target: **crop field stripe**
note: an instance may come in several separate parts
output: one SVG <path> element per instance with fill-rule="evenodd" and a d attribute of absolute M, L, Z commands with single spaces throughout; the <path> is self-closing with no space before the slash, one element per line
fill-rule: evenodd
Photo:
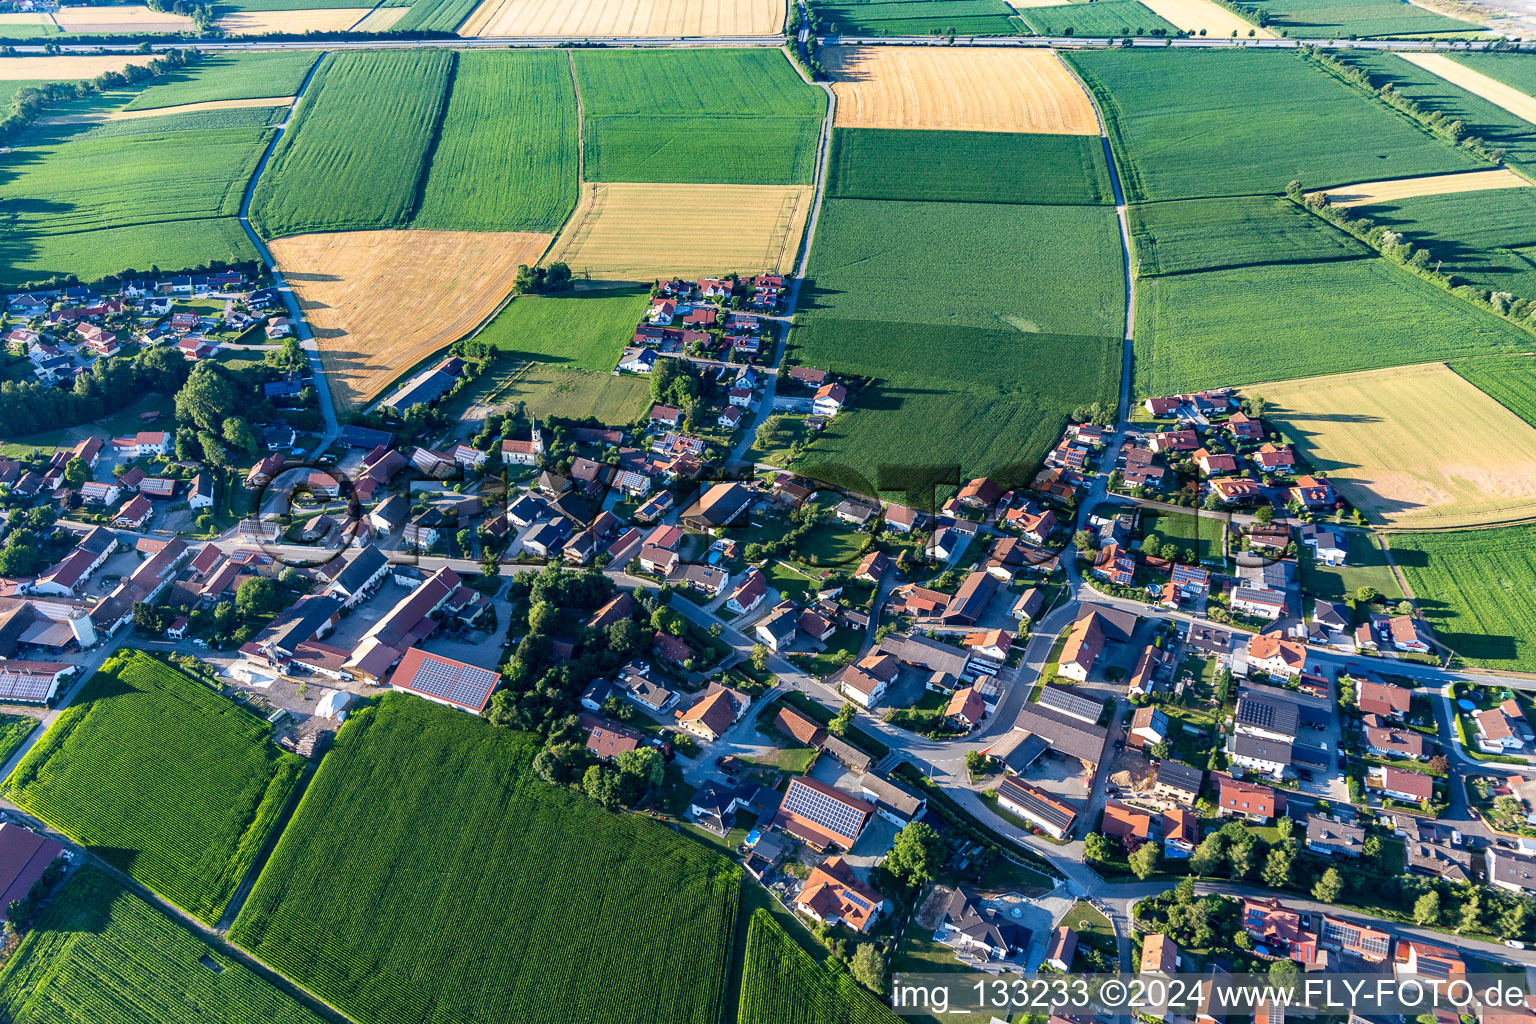
<path fill-rule="evenodd" d="M 1505 167 L 1491 170 L 1358 183 L 1339 186 L 1321 191 L 1326 193 L 1330 205 L 1348 208 L 1423 196 L 1447 195 L 1478 191 L 1497 190 L 1530 186 L 1532 182 Z"/>
<path fill-rule="evenodd" d="M 1528 53 L 1480 52 L 1476 54 L 1456 54 L 1456 62 L 1498 81 L 1528 96 L 1536 96 L 1536 62 L 1530 61 Z"/>
<path fill-rule="evenodd" d="M 1276 38 L 1278 34 L 1267 28 L 1260 27 L 1210 0 L 1141 0 L 1154 13 L 1182 30 L 1197 34 L 1203 30 L 1211 37 L 1229 37 L 1234 31 L 1241 37 L 1247 37 L 1252 31 L 1254 38 Z"/>
<path fill-rule="evenodd" d="M 1266 414 L 1350 502 L 1374 520 L 1396 527 L 1467 527 L 1536 517 L 1536 430 L 1442 363 L 1425 364 L 1256 385 L 1249 391 L 1263 395 L 1269 405 Z M 1423 430 L 1422 423 L 1435 423 L 1436 430 Z"/>
<path fill-rule="evenodd" d="M 768 911 L 759 908 L 750 919 L 737 1024 L 895 1024 L 902 1019 L 867 991 L 860 987 L 846 971 L 834 971 L 822 966 L 788 936 Z"/>
<path fill-rule="evenodd" d="M 1020 16 L 1036 34 L 1052 36 L 1069 34 L 1084 37 L 1102 37 L 1161 32 L 1172 34 L 1178 31 L 1177 27 L 1154 12 L 1138 0 L 1099 0 L 1093 2 L 1019 9 Z"/>
<path fill-rule="evenodd" d="M 1173 394 L 1208 387 L 1287 379 L 1478 355 L 1530 351 L 1534 338 L 1519 328 L 1452 295 L 1379 257 L 1344 261 L 1241 268 L 1138 279 L 1135 385 L 1140 395 Z M 1263 340 L 1286 337 L 1283 347 Z M 1339 337 L 1349 337 L 1349 346 L 1339 346 Z"/>
<path fill-rule="evenodd" d="M 370 14 L 373 8 L 368 7 L 324 8 L 310 10 L 254 11 L 235 11 L 218 18 L 218 27 L 230 36 L 250 35 L 272 33 L 295 33 L 347 31 Z"/>
<path fill-rule="evenodd" d="M 1288 181 L 1298 178 L 1309 190 L 1370 179 L 1487 169 L 1487 163 L 1465 150 L 1450 147 L 1399 113 L 1290 51 L 1251 49 L 1172 50 L 1152 48 L 1132 54 L 1113 50 L 1079 50 L 1062 55 L 1093 92 L 1105 117 L 1124 187 L 1131 202 L 1282 193 Z M 1241 150 L 1245 159 L 1233 164 L 1229 154 Z"/>
<path fill-rule="evenodd" d="M 426 165 L 428 151 L 445 106 L 455 56 L 449 51 L 338 52 L 319 67 L 277 144 L 253 195 L 250 214 L 253 226 L 267 239 L 309 232 L 403 227 L 409 218 Z M 383 123 L 392 126 L 388 144 L 382 144 L 379 133 Z"/>
<path fill-rule="evenodd" d="M 556 1020 L 628 1021 L 632 1024 L 717 1024 L 735 930 L 741 871 L 729 861 L 641 816 L 613 814 L 531 775 L 539 740 L 398 692 L 354 713 L 337 736 L 231 931 L 232 940 L 356 1020 L 410 1024 L 453 1019 L 458 1024 L 520 1024 Z M 635 941 L 635 922 L 645 921 L 645 941 Z"/>
<path fill-rule="evenodd" d="M 153 53 L 117 56 L 78 55 L 27 57 L 0 57 L 0 81 L 47 81 L 72 80 L 93 78 L 107 71 L 120 71 L 129 65 L 144 65 L 157 56 Z"/>
<path fill-rule="evenodd" d="M 518 264 L 535 264 L 550 242 L 549 233 L 470 232 L 401 230 L 391 231 L 327 233 L 280 238 L 268 244 L 274 258 L 292 287 L 306 320 L 311 324 L 338 406 L 360 408 L 422 360 L 467 335 L 492 315 L 512 291 Z"/>
<path fill-rule="evenodd" d="M 156 79 L 122 108 L 129 112 L 152 108 L 165 108 L 212 101 L 242 100 L 276 96 L 287 97 L 296 94 L 321 51 L 252 52 L 231 54 L 207 54 L 197 63 Z"/>
<path fill-rule="evenodd" d="M 1494 529 L 1453 532 L 1394 532 L 1388 536 L 1394 559 L 1419 601 L 1420 607 L 1438 639 L 1474 666 L 1524 672 L 1536 670 L 1536 530 L 1527 525 Z"/>
<path fill-rule="evenodd" d="M 779 34 L 783 29 L 786 9 L 783 0 L 636 0 L 619 4 L 594 0 L 484 0 L 459 32 L 465 36 L 505 36 L 571 38 L 598 36 L 715 36 Z"/>
<path fill-rule="evenodd" d="M 1053 51 L 1017 48 L 861 47 L 837 46 L 820 51 L 832 77 L 832 87 L 838 98 L 835 127 L 1020 132 L 1048 134 L 1099 135 L 1098 121 L 1088 97 Z"/>
<path fill-rule="evenodd" d="M 304 761 L 269 744 L 270 725 L 175 668 L 144 653 L 125 649 L 112 656 L 3 783 L 6 796 L 207 924 L 216 921 L 258 853 L 299 780 Z"/>
<path fill-rule="evenodd" d="M 1536 126 L 1536 98 L 1462 63 L 1439 54 L 1411 53 L 1399 53 L 1401 58 L 1448 81 Z"/>
<path fill-rule="evenodd" d="M 285 96 L 249 99 L 208 101 L 153 108 L 127 109 L 112 112 L 63 115 L 38 119 L 35 123 L 42 126 L 52 126 L 70 124 L 83 124 L 140 119 L 208 111 L 271 107 L 288 107 L 295 102 L 297 96 Z"/>
<path fill-rule="evenodd" d="M 1377 257 L 1373 249 L 1285 199 L 1263 196 L 1173 201 L 1130 205 L 1127 211 L 1139 277 L 1198 272 L 1256 266 L 1320 262 Z"/>
<path fill-rule="evenodd" d="M 411 227 L 442 230 L 526 231 L 553 233 L 565 221 L 577 202 L 578 152 L 577 109 L 567 58 L 557 51 L 466 51 L 458 54 L 446 104 L 433 134 Z"/>

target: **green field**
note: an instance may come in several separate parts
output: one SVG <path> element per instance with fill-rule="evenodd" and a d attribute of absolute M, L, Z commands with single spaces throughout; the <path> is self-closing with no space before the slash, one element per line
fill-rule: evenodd
<path fill-rule="evenodd" d="M 359 1022 L 489 1024 L 561 1020 L 715 1024 L 731 964 L 740 872 L 729 861 L 641 816 L 609 813 L 586 799 L 541 782 L 528 768 L 539 741 L 405 694 L 385 694 L 375 706 L 354 712 L 338 735 L 230 933 L 232 940 Z"/>
<path fill-rule="evenodd" d="M 1194 200 L 1132 205 L 1127 209 L 1138 275 L 1143 277 L 1292 262 L 1315 262 L 1374 257 L 1374 250 L 1285 199 L 1269 197 L 1245 197 L 1229 199 Z"/>
<path fill-rule="evenodd" d="M 215 922 L 256 857 L 298 781 L 305 762 L 268 742 L 270 727 L 263 720 L 177 669 L 139 651 L 122 650 L 110 658 L 5 781 L 4 795 L 202 921 Z"/>
<path fill-rule="evenodd" d="M 1492 148 L 1504 150 L 1508 163 L 1536 170 L 1536 127 L 1507 111 L 1403 59 L 1395 53 L 1349 50 L 1334 53 L 1335 58 L 1368 74 L 1376 87 L 1389 84 L 1402 95 L 1417 102 L 1426 110 L 1443 112 L 1450 119 L 1463 121 L 1469 135 L 1481 138 Z M 1486 67 L 1481 61 L 1493 56 L 1503 60 L 1505 55 L 1487 55 L 1467 64 L 1482 71 Z M 1516 68 L 1526 63 L 1525 58 L 1516 58 Z M 1487 64 L 1489 71 L 1497 65 Z"/>
<path fill-rule="evenodd" d="M 1393 533 L 1389 539 L 1395 560 L 1438 639 L 1474 666 L 1529 672 L 1536 668 L 1536 529 L 1526 525 L 1505 528 L 1457 532 Z"/>
<path fill-rule="evenodd" d="M 998 0 L 816 0 L 812 5 L 823 31 L 835 34 L 856 35 L 916 35 L 941 34 L 952 30 L 959 35 L 1029 35 L 1027 31 L 1008 5 Z"/>
<path fill-rule="evenodd" d="M 477 401 L 503 408 L 521 402 L 539 415 L 552 415 L 578 420 L 592 417 L 606 424 L 630 424 L 648 412 L 651 402 L 648 379 L 637 375 L 569 369 L 544 361 L 528 362 L 503 352 L 477 380 L 446 405 L 451 415 Z"/>
<path fill-rule="evenodd" d="M 1382 258 L 1255 267 L 1141 279 L 1137 284 L 1136 385 L 1139 394 L 1172 394 L 1191 389 L 1296 378 L 1482 354 L 1531 350 L 1536 344 L 1531 335 L 1485 311 L 1464 302 Z"/>
<path fill-rule="evenodd" d="M 1527 422 L 1536 427 L 1536 362 L 1527 357 L 1489 358 L 1456 361 L 1449 364 L 1451 369 Z"/>
<path fill-rule="evenodd" d="M 1307 188 L 1486 167 L 1486 161 L 1442 143 L 1409 120 L 1290 52 L 1275 50 L 1152 50 L 1082 50 L 1062 54 L 1095 94 L 1112 139 L 1122 183 L 1131 201 L 1282 193 L 1288 181 L 1299 178 Z"/>
<path fill-rule="evenodd" d="M 1119 372 L 1124 305 L 1122 255 L 1113 210 L 1106 206 L 1040 206 L 829 199 L 824 203 L 801 307 L 803 319 L 793 332 L 794 362 L 875 379 L 823 432 L 798 465 L 826 480 L 864 491 L 883 466 L 960 465 L 970 477 L 1010 467 L 1015 478 L 1042 457 L 1072 409 L 1097 401 L 1113 403 Z"/>
<path fill-rule="evenodd" d="M 310 69 L 319 57 L 319 51 L 284 51 L 206 55 L 196 64 L 157 79 L 126 105 L 125 109 L 134 110 L 201 102 L 292 96 L 297 93 Z M 325 6 L 305 3 L 307 7 Z"/>
<path fill-rule="evenodd" d="M 807 184 L 812 181 L 821 120 L 825 113 L 825 94 L 802 80 L 779 50 L 577 50 L 575 64 L 585 120 L 585 173 L 590 181 L 776 184 Z"/>
<path fill-rule="evenodd" d="M 480 0 L 416 0 L 407 12 L 390 28 L 393 33 L 445 32 L 450 33 L 456 30 L 476 7 Z M 382 6 L 401 6 L 397 3 L 390 2 Z"/>
<path fill-rule="evenodd" d="M 320 231 L 358 230 L 405 227 L 412 213 L 431 142 L 441 116 L 455 55 L 444 50 L 349 52 L 328 55 L 317 70 L 258 182 L 250 209 L 250 221 L 265 238 Z"/>
<path fill-rule="evenodd" d="M 1536 189 L 1523 187 L 1445 195 L 1415 197 L 1357 208 L 1355 212 L 1404 235 L 1413 245 L 1427 249 L 1443 270 L 1473 285 L 1496 291 L 1507 291 L 1518 297 L 1536 298 Z"/>
<path fill-rule="evenodd" d="M 229 123 L 219 111 L 121 122 L 134 130 L 118 132 L 101 125 L 79 124 L 33 128 L 8 159 L 8 172 L 0 181 L 0 208 L 6 212 L 0 238 L 0 286 L 13 286 L 71 273 L 88 282 L 126 268 L 190 268 L 214 259 L 247 259 L 256 256 L 235 219 L 245 185 L 269 138 L 270 129 L 257 126 L 214 128 L 208 124 Z"/>
<path fill-rule="evenodd" d="M 45 39 L 49 37 L 60 35 L 62 31 L 55 23 L 44 24 L 12 24 L 0 25 L 0 38 L 7 39 L 22 40 Z"/>
<path fill-rule="evenodd" d="M 1536 63 L 1527 55 L 1500 53 L 1481 53 L 1477 54 L 1447 54 L 1451 59 L 1527 94 L 1536 97 Z"/>
<path fill-rule="evenodd" d="M 1162 33 L 1177 36 L 1178 28 L 1155 14 L 1138 0 L 1097 0 L 1091 3 L 1074 3 L 1044 7 L 1023 7 L 1018 13 L 1036 34 L 1088 37 L 1092 38 Z"/>
<path fill-rule="evenodd" d="M 137 896 L 95 870 L 85 869 L 75 875 L 27 935 L 0 973 L 0 1018 L 12 1024 L 256 1024 L 319 1024 L 323 1020 L 241 964 L 213 950 Z"/>
<path fill-rule="evenodd" d="M 1017 133 L 864 129 L 834 130 L 826 189 L 828 198 L 1002 202 L 1068 205 L 1111 203 L 1112 190 L 1101 140 L 1095 136 L 1051 135 Z"/>
<path fill-rule="evenodd" d="M 736 1024 L 896 1024 L 900 1019 L 889 1008 L 856 983 L 846 971 L 835 972 L 817 963 L 809 954 L 796 944 L 766 910 L 756 910 L 749 925 L 740 1004 Z"/>
<path fill-rule="evenodd" d="M 574 92 L 565 55 L 557 51 L 467 52 L 458 55 L 451 92 L 412 227 L 457 230 L 556 232 L 574 207 L 577 197 L 577 130 Z"/>
<path fill-rule="evenodd" d="M 1180 561 L 1184 550 L 1194 550 L 1199 561 L 1221 561 L 1224 557 L 1222 543 L 1227 518 L 1218 514 L 1203 515 L 1197 514 L 1143 512 L 1141 521 L 1142 535 L 1142 551 L 1150 554 L 1158 552 L 1165 544 L 1172 543 L 1180 549 Z"/>
<path fill-rule="evenodd" d="M 650 302 L 649 289 L 600 292 L 584 292 L 561 296 L 524 295 L 514 299 L 477 337 L 521 358 L 531 358 L 565 368 L 609 372 L 617 365 L 621 351 L 630 340 Z"/>
<path fill-rule="evenodd" d="M 1481 25 L 1456 19 L 1398 0 L 1253 0 L 1253 6 L 1269 14 L 1268 28 L 1277 34 L 1309 39 L 1376 38 L 1394 36 L 1416 36 L 1453 33 L 1484 32 Z"/>
<path fill-rule="evenodd" d="M 131 136 L 160 135 L 171 132 L 181 132 L 252 128 L 259 129 L 282 123 L 287 118 L 287 108 L 279 106 L 185 112 L 70 126 L 68 140 L 73 144 Z"/>

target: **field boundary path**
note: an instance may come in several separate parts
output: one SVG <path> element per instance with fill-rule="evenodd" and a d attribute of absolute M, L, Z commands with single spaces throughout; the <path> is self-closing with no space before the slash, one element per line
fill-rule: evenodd
<path fill-rule="evenodd" d="M 322 52 L 295 93 L 293 106 L 289 107 L 289 116 L 276 130 L 247 184 L 238 214 L 239 222 L 271 273 L 295 328 L 295 334 L 308 355 L 312 374 L 317 384 L 315 389 L 327 430 L 313 452 L 317 456 L 332 444 L 340 433 L 330 386 L 315 338 L 302 314 L 297 297 L 277 266 L 268 248 L 249 222 L 249 210 L 255 189 L 262 173 L 311 82 L 327 55 Z"/>

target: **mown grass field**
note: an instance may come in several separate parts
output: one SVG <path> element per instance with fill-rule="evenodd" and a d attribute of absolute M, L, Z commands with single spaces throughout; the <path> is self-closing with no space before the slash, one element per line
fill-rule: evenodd
<path fill-rule="evenodd" d="M 252 224 L 266 239 L 311 232 L 403 227 L 411 216 L 434 132 L 442 113 L 455 55 L 445 51 L 420 50 L 328 54 L 310 82 L 257 185 L 249 212 Z"/>
<path fill-rule="evenodd" d="M 1484 139 L 1490 147 L 1505 150 L 1506 162 L 1529 169 L 1536 166 L 1536 128 L 1512 113 L 1455 85 L 1393 53 L 1353 50 L 1335 52 L 1336 58 L 1369 74 L 1376 86 L 1391 84 L 1395 90 L 1432 111 L 1440 111 L 1450 118 L 1463 121 L 1469 134 Z M 1497 65 L 1481 63 L 1485 58 L 1505 55 L 1480 55 L 1479 61 L 1466 61 L 1468 66 L 1494 77 Z M 1516 66 L 1523 66 L 1523 59 Z"/>
<path fill-rule="evenodd" d="M 521 52 L 467 52 L 459 54 L 448 101 L 412 227 L 455 230 L 556 232 L 577 201 L 577 123 L 574 91 L 565 54 L 554 51 Z"/>
<path fill-rule="evenodd" d="M 0 207 L 5 210 L 5 230 L 0 232 L 0 285 L 12 287 L 72 273 L 87 281 L 126 269 L 193 267 L 214 259 L 254 259 L 254 251 L 235 220 L 244 188 L 268 140 L 270 130 L 262 126 L 206 127 L 231 121 L 223 115 L 248 113 L 240 111 L 212 111 L 199 114 L 99 124 L 77 124 L 33 127 L 8 157 L 8 172 L 0 181 Z M 113 131 L 119 126 L 132 126 L 131 131 Z"/>
<path fill-rule="evenodd" d="M 0 973 L 0 1016 L 12 1024 L 76 1024 L 109 1021 L 116 1024 L 320 1024 L 320 1018 L 239 963 L 214 951 L 146 902 L 95 870 L 85 869 L 75 875 L 26 936 Z"/>
<path fill-rule="evenodd" d="M 207 55 L 196 64 L 156 80 L 123 108 L 134 110 L 210 101 L 292 96 L 296 94 L 309 70 L 319 57 L 319 51 L 282 51 Z"/>
<path fill-rule="evenodd" d="M 846 971 L 834 972 L 818 963 L 785 933 L 768 911 L 759 909 L 752 917 L 748 931 L 737 1024 L 894 1024 L 900 1019 L 879 1000 L 857 984 Z"/>
<path fill-rule="evenodd" d="M 1374 250 L 1285 199 L 1263 196 L 1130 205 L 1127 210 L 1138 276 L 1142 277 L 1295 262 L 1318 262 L 1375 257 Z"/>
<path fill-rule="evenodd" d="M 339 733 L 231 931 L 232 940 L 358 1021 L 482 1024 L 564 1020 L 715 1024 L 731 962 L 740 871 L 723 858 L 640 816 L 617 815 L 539 780 L 528 768 L 539 741 L 408 695 L 387 693 L 375 706 L 355 712 Z"/>
<path fill-rule="evenodd" d="M 1041 7 L 1022 7 L 1018 14 L 1037 35 L 1102 37 L 1149 34 L 1159 31 L 1172 35 L 1177 33 L 1176 26 L 1155 14 L 1138 0 L 1098 0 L 1092 3 L 1072 3 Z"/>
<path fill-rule="evenodd" d="M 1393 0 L 1256 0 L 1254 6 L 1269 14 L 1269 28 L 1277 34 L 1284 33 L 1297 38 L 1371 38 L 1477 32 L 1484 31 L 1481 25 L 1449 17 L 1414 5 Z"/>
<path fill-rule="evenodd" d="M 1062 54 L 1096 95 L 1114 146 L 1123 186 L 1132 201 L 1282 193 L 1289 180 L 1300 179 L 1307 188 L 1486 167 L 1486 161 L 1442 143 L 1407 119 L 1289 52 L 1274 50 L 1201 50 L 1150 49 L 1141 51 L 1085 50 Z"/>
<path fill-rule="evenodd" d="M 4 782 L 5 796 L 125 871 L 152 890 L 207 923 L 215 922 L 256 856 L 302 774 L 303 760 L 268 743 L 270 728 L 261 718 L 219 695 L 185 673 L 140 651 L 124 650 L 111 657 Z"/>
<path fill-rule="evenodd" d="M 1137 284 L 1136 387 L 1139 394 L 1172 394 L 1191 389 L 1329 374 L 1483 354 L 1532 350 L 1536 339 L 1508 322 L 1460 300 L 1381 258 L 1251 267 L 1141 279 Z"/>
<path fill-rule="evenodd" d="M 609 372 L 618 364 L 619 356 L 651 301 L 647 289 L 621 289 L 612 291 L 578 292 L 562 296 L 523 295 L 515 299 L 477 336 L 479 340 L 496 346 L 517 357 L 534 359 L 564 368 Z"/>
<path fill-rule="evenodd" d="M 1457 194 L 1408 198 L 1358 207 L 1354 212 L 1402 234 L 1416 246 L 1426 248 L 1446 273 L 1454 273 L 1467 283 L 1496 291 L 1507 291 L 1519 297 L 1536 298 L 1536 188 L 1522 187 Z"/>
<path fill-rule="evenodd" d="M 1346 564 L 1342 566 L 1329 566 L 1304 554 L 1299 560 L 1301 585 L 1304 592 L 1316 598 L 1338 600 L 1351 599 L 1362 586 L 1370 586 L 1394 602 L 1402 598 L 1401 588 L 1392 572 L 1377 535 L 1371 533 L 1351 531 L 1344 534 L 1348 548 Z"/>
<path fill-rule="evenodd" d="M 799 77 L 782 53 L 775 50 L 583 51 L 577 53 L 575 64 L 585 120 L 585 172 L 588 181 L 808 185 L 813 177 L 820 122 L 825 112 L 825 95 Z"/>
<path fill-rule="evenodd" d="M 1449 364 L 1451 369 L 1526 422 L 1536 426 L 1536 362 L 1528 357 L 1460 359 Z"/>
<path fill-rule="evenodd" d="M 1009 6 L 999 0 L 830 0 L 824 3 L 819 0 L 811 5 L 827 31 L 840 34 L 864 36 L 938 34 L 952 30 L 961 35 L 1029 35 L 1028 31 Z"/>
<path fill-rule="evenodd" d="M 837 198 L 1022 203 L 1067 205 L 1111 203 L 1113 196 L 1101 140 L 1095 136 L 857 128 L 835 129 L 828 167 L 827 196 Z"/>
<path fill-rule="evenodd" d="M 1121 254 L 1113 212 L 1109 207 L 897 202 L 832 199 L 824 202 L 801 308 L 805 319 L 792 332 L 793 362 L 874 380 L 826 428 L 798 465 L 824 479 L 866 492 L 884 467 L 955 466 L 971 476 L 1004 471 L 1011 479 L 1032 471 L 1072 409 L 1098 401 L 1113 404 L 1119 375 L 1124 299 Z M 934 475 L 926 470 L 913 476 L 915 488 Z"/>
<path fill-rule="evenodd" d="M 1529 525 L 1497 529 L 1455 532 L 1394 533 L 1388 538 L 1395 560 L 1438 639 L 1475 666 L 1521 671 L 1536 670 L 1536 530 Z"/>

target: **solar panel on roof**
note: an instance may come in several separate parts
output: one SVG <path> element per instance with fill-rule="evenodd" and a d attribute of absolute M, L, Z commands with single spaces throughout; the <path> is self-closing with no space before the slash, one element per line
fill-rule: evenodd
<path fill-rule="evenodd" d="M 22 701 L 39 702 L 46 700 L 53 683 L 52 675 L 11 671 L 0 668 L 0 698 Z"/>

